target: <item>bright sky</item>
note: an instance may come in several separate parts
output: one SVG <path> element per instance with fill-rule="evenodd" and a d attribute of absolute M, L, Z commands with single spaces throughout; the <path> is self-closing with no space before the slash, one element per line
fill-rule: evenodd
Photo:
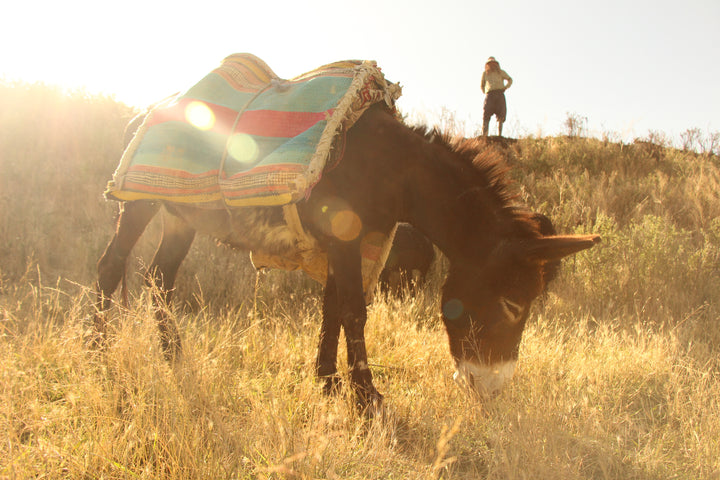
<path fill-rule="evenodd" d="M 263 59 L 280 77 L 290 78 L 329 62 L 347 59 L 375 59 L 389 80 L 402 83 L 401 111 L 434 122 L 444 110 L 454 113 L 469 135 L 481 124 L 483 96 L 478 85 L 487 56 L 495 56 L 515 81 L 507 92 L 508 112 L 505 135 L 549 135 L 563 133 L 568 112 L 587 118 L 590 134 L 611 133 L 626 141 L 660 131 L 675 141 L 688 128 L 699 128 L 706 133 L 720 131 L 720 0 L 607 0 L 601 1 L 555 0 L 308 0 L 230 1 L 204 0 L 196 3 L 161 0 L 125 0 L 111 3 L 83 0 L 32 0 L 3 7 L 3 25 L 0 31 L 0 77 L 86 88 L 89 92 L 114 94 L 117 99 L 140 107 L 193 85 L 230 53 L 249 52 Z"/>

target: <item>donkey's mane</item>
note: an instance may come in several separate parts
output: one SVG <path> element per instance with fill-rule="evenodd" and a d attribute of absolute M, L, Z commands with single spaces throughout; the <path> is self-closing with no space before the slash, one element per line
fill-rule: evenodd
<path fill-rule="evenodd" d="M 532 219 L 532 212 L 514 203 L 518 195 L 514 187 L 514 182 L 509 175 L 510 170 L 502 153 L 496 149 L 488 146 L 484 139 L 460 137 L 443 132 L 436 128 L 414 127 L 415 132 L 425 138 L 427 142 L 440 147 L 451 153 L 442 160 L 448 164 L 448 168 L 456 169 L 465 180 L 467 188 L 458 194 L 470 203 L 480 202 L 487 207 L 488 199 L 500 217 L 507 221 L 511 229 L 523 236 L 539 236 L 537 224 Z"/>

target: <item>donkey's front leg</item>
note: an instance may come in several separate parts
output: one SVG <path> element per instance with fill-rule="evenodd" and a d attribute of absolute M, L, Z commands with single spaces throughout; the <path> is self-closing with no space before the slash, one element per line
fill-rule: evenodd
<path fill-rule="evenodd" d="M 360 249 L 358 242 L 336 242 L 328 248 L 328 286 L 334 284 L 335 292 L 336 309 L 340 323 L 344 327 L 347 344 L 348 365 L 351 371 L 351 383 L 355 391 L 359 406 L 368 413 L 372 413 L 379 408 L 382 402 L 382 396 L 373 385 L 371 372 L 368 365 L 364 331 L 367 315 L 362 282 Z M 324 313 L 332 310 L 324 307 Z"/>
<path fill-rule="evenodd" d="M 316 375 L 323 383 L 323 389 L 324 393 L 329 394 L 337 392 L 340 385 L 340 379 L 337 373 L 337 368 L 336 364 L 339 336 L 341 327 L 337 291 L 336 284 L 333 278 L 329 277 L 325 288 L 323 304 L 322 326 L 320 332 L 320 339 L 316 364 Z"/>

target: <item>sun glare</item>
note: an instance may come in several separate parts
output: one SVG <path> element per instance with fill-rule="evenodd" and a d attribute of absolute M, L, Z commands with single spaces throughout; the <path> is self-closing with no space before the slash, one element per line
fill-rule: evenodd
<path fill-rule="evenodd" d="M 194 101 L 189 103 L 185 111 L 185 116 L 188 123 L 201 130 L 211 130 L 215 124 L 215 116 L 211 109 L 204 103 L 199 101 Z"/>
<path fill-rule="evenodd" d="M 442 306 L 442 310 L 444 315 L 449 319 L 453 320 L 460 317 L 463 312 L 464 308 L 463 303 L 458 299 L 451 299 Z"/>
<path fill-rule="evenodd" d="M 341 210 L 335 214 L 331 220 L 331 228 L 334 235 L 341 240 L 346 241 L 350 241 L 354 239 L 359 235 L 362 228 L 362 222 L 356 214 L 350 210 Z"/>
<path fill-rule="evenodd" d="M 248 166 L 254 165 L 258 158 L 260 152 L 257 143 L 250 135 L 242 133 L 236 133 L 229 140 L 227 148 L 229 156 L 238 162 Z"/>

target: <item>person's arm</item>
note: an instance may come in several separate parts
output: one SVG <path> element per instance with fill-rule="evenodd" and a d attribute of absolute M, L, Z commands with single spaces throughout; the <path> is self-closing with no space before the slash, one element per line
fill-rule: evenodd
<path fill-rule="evenodd" d="M 481 90 L 485 95 L 485 81 L 486 79 L 485 72 L 483 72 L 481 78 Z"/>
<path fill-rule="evenodd" d="M 504 87 L 504 90 L 507 90 L 512 85 L 513 81 L 511 77 L 503 70 L 502 72 L 503 76 L 503 77 L 507 82 Z"/>

